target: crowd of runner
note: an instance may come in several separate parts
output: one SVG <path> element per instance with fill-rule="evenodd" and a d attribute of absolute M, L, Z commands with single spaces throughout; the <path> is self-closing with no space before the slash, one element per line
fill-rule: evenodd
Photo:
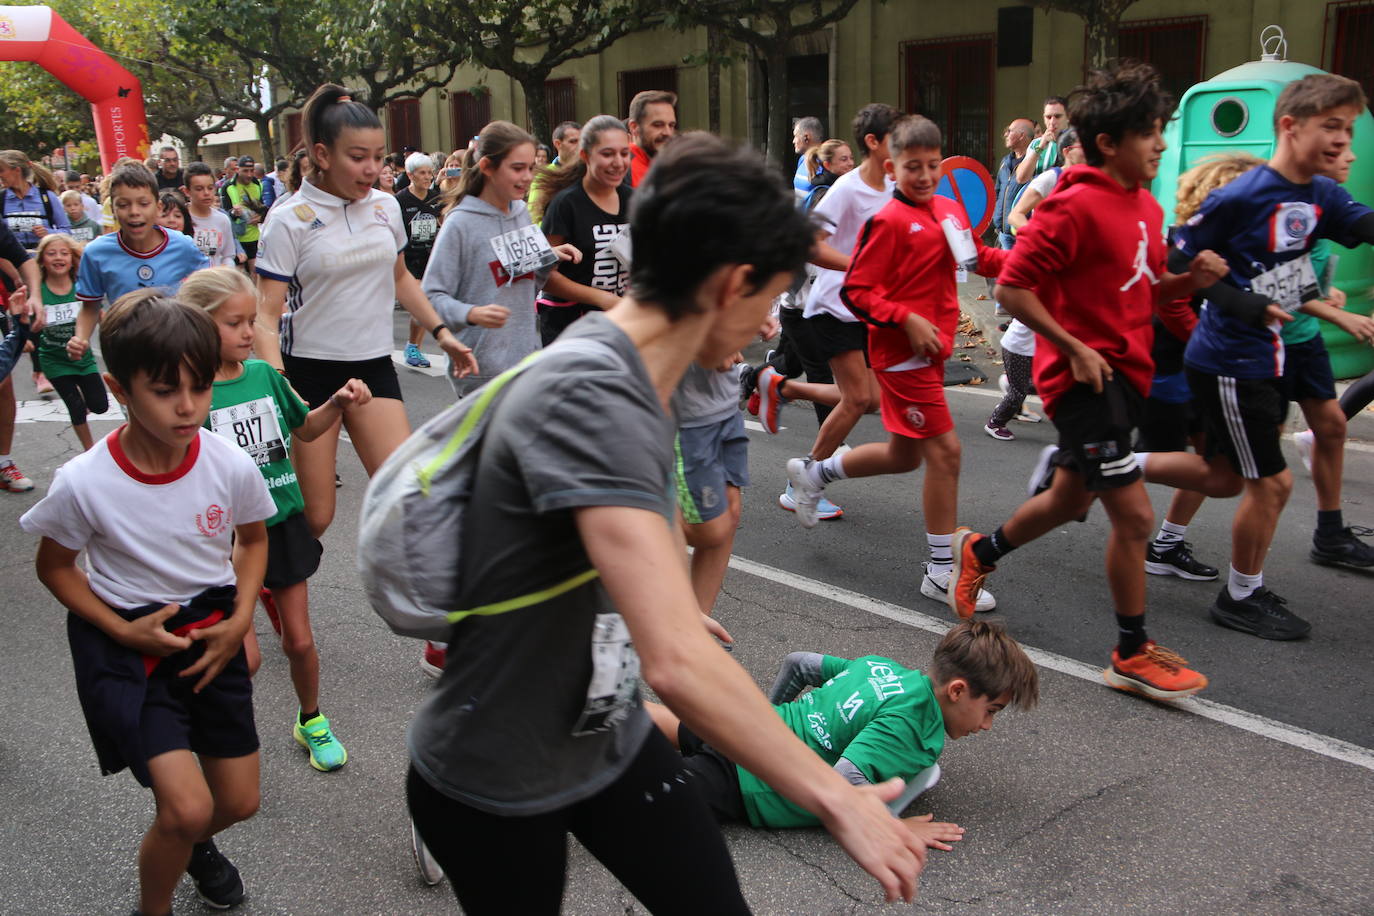
<path fill-rule="evenodd" d="M 0 485 L 17 494 L 35 489 L 11 457 L 16 406 L 11 375 L 29 349 L 37 391 L 61 397 L 84 452 L 61 467 L 20 525 L 38 538 L 37 576 L 66 609 L 78 695 L 103 773 L 128 769 L 158 802 L 138 856 L 139 914 L 163 916 L 184 873 L 213 908 L 244 900 L 243 880 L 214 837 L 258 808 L 259 759 L 251 680 L 262 658 L 251 621 L 260 603 L 279 637 L 298 701 L 290 729 L 317 771 L 344 767 L 349 755 L 325 714 L 307 590 L 335 514 L 341 432 L 371 479 L 411 434 L 396 365 L 427 367 L 426 336 L 444 352 L 459 411 L 481 401 L 463 435 L 480 435 L 457 546 L 423 545 L 435 574 L 458 582 L 446 641 L 425 643 L 420 665 L 438 679 L 408 730 L 413 851 L 426 882 L 448 880 L 467 913 L 558 912 L 571 832 L 652 912 L 748 912 L 717 819 L 771 828 L 823 825 L 892 900 L 913 898 L 926 856 L 963 835 L 955 824 L 899 815 L 936 777 L 943 743 L 989 727 L 1000 709 L 1037 703 L 1036 668 L 1002 627 L 974 617 L 999 605 L 984 583 L 1007 555 L 1102 504 L 1110 526 L 1104 560 L 1118 631 L 1102 675 L 1112 687 L 1165 700 L 1203 690 L 1208 678 L 1146 633 L 1146 577 L 1224 578 L 1193 555 L 1187 526 L 1203 499 L 1237 497 L 1229 567 L 1209 613 L 1218 624 L 1266 639 L 1301 639 L 1311 626 L 1263 580 L 1263 560 L 1293 482 L 1279 444 L 1291 401 L 1311 427 L 1297 439 L 1318 495 L 1311 559 L 1321 564 L 1371 569 L 1374 551 L 1340 515 L 1344 423 L 1374 395 L 1373 377 L 1338 400 L 1318 318 L 1374 343 L 1374 320 L 1352 312 L 1331 278 L 1329 244 L 1374 244 L 1374 212 L 1342 189 L 1364 92 L 1351 79 L 1315 74 L 1288 85 L 1276 103 L 1274 158 L 1213 157 L 1180 176 L 1174 228 L 1150 194 L 1175 104 L 1151 67 L 1126 63 L 1045 104 L 1042 124 L 1013 120 L 995 185 L 994 244 L 983 244 L 960 204 L 937 193 L 945 150 L 936 124 L 876 102 L 854 115 L 851 138 L 826 138 L 817 118 L 797 121 L 791 187 L 752 153 L 705 133 L 679 133 L 673 92 L 640 92 L 627 114 L 558 124 L 548 147 L 512 122 L 493 121 L 461 152 L 388 154 L 378 116 L 340 85 L 321 86 L 303 110 L 304 149 L 269 172 L 245 155 L 214 169 L 165 147 L 147 163 L 123 159 L 105 176 L 54 175 L 16 151 L 0 152 L 0 262 L 9 322 L 0 352 Z M 810 402 L 819 427 L 809 453 L 767 470 L 802 528 L 842 517 L 843 480 L 924 470 L 921 507 L 928 546 L 917 589 L 958 619 L 922 670 L 881 657 L 835 658 L 806 645 L 786 657 L 767 698 L 728 652 L 732 638 L 713 617 L 750 476 L 745 411 L 774 434 L 786 404 Z M 958 281 L 980 273 L 1006 316 L 1003 396 L 983 429 L 995 441 L 1015 439 L 1009 422 L 1053 422 L 1059 436 L 1034 465 L 1025 502 L 991 533 L 958 525 L 962 449 L 942 386 L 959 316 Z M 114 397 L 127 422 L 98 441 L 89 428 Z M 886 440 L 846 444 L 866 413 L 879 412 Z M 1145 480 L 1177 488 L 1158 531 Z M 753 338 L 777 339 L 762 366 L 745 365 L 740 352 Z M 394 308 L 412 319 L 404 350 L 393 351 Z M 690 871 L 662 850 L 691 847 Z M 1024 408 L 1034 391 L 1047 417 Z"/>

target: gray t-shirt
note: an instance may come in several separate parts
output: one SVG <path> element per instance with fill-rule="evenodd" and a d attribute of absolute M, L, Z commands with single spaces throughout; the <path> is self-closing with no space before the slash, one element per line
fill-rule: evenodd
<path fill-rule="evenodd" d="M 409 728 L 408 743 L 413 766 L 437 791 L 481 810 L 506 815 L 530 815 L 559 809 L 595 794 L 616 779 L 633 760 L 652 726 L 640 700 L 634 651 L 612 645 L 624 626 L 598 578 L 545 603 L 499 615 L 469 617 L 454 626 L 444 672 Z M 470 608 L 520 596 L 564 581 L 591 567 L 576 528 L 572 509 L 589 506 L 623 506 L 651 510 L 672 525 L 676 504 L 670 487 L 675 423 L 663 410 L 639 355 L 626 335 L 601 313 L 591 313 L 568 329 L 542 359 L 511 383 L 495 407 L 482 447 L 474 495 L 466 510 L 460 607 Z M 561 343 L 585 337 L 607 344 L 610 350 L 572 351 Z"/>
<path fill-rule="evenodd" d="M 712 425 L 728 419 L 738 412 L 739 387 L 737 366 L 724 371 L 702 368 L 694 363 L 689 366 L 687 371 L 673 395 L 672 406 L 680 427 L 689 428 Z"/>

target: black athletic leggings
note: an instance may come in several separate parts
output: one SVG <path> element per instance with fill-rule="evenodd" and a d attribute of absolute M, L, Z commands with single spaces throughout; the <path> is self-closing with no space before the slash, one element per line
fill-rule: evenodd
<path fill-rule="evenodd" d="M 570 832 L 653 914 L 749 914 L 730 856 L 713 816 L 691 780 L 683 777 L 681 757 L 655 728 L 626 772 L 613 784 L 592 797 L 555 812 L 530 816 L 506 816 L 484 813 L 440 793 L 411 767 L 406 781 L 410 814 L 432 856 L 444 870 L 460 904 L 467 916 L 559 914 L 566 876 L 567 836 Z"/>
<path fill-rule="evenodd" d="M 774 369 L 788 378 L 797 378 L 804 372 L 808 382 L 820 384 L 834 384 L 834 377 L 828 361 L 818 354 L 811 337 L 811 327 L 800 309 L 780 309 L 780 321 L 782 332 L 776 354 L 771 362 Z M 812 403 L 818 423 L 822 424 L 834 408 L 828 404 Z"/>
<path fill-rule="evenodd" d="M 108 396 L 100 374 L 94 372 L 82 375 L 68 375 L 48 378 L 50 382 L 68 410 L 72 426 L 81 425 L 87 423 L 87 413 L 102 414 L 108 410 Z"/>
<path fill-rule="evenodd" d="M 1374 401 L 1374 370 L 1351 384 L 1340 398 L 1340 406 L 1347 420 L 1353 417 Z"/>

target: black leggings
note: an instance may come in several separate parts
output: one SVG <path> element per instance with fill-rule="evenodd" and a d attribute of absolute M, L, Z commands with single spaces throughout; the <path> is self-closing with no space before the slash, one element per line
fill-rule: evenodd
<path fill-rule="evenodd" d="M 996 406 L 988 422 L 988 426 L 1005 427 L 1021 410 L 1032 386 L 1032 371 L 1033 357 L 1023 356 L 1004 349 L 1003 354 L 1004 373 L 1008 383 L 1007 392 Z"/>
<path fill-rule="evenodd" d="M 749 914 L 730 856 L 715 820 L 690 779 L 683 777 L 681 757 L 655 728 L 624 775 L 598 794 L 558 811 L 529 816 L 503 816 L 481 812 L 438 792 L 411 767 L 406 781 L 410 814 L 427 847 L 448 877 L 462 909 L 469 916 L 520 914 L 530 916 L 559 913 L 565 884 L 568 833 L 572 833 L 652 914 Z"/>
<path fill-rule="evenodd" d="M 72 426 L 82 425 L 87 422 L 87 412 L 103 415 L 108 409 L 108 396 L 99 372 L 80 375 L 68 375 L 48 378 L 50 382 L 68 410 Z"/>
<path fill-rule="evenodd" d="M 1374 370 L 1350 385 L 1340 399 L 1340 406 L 1347 420 L 1350 419 L 1374 401 Z"/>
<path fill-rule="evenodd" d="M 780 309 L 781 335 L 776 353 L 770 363 L 774 369 L 788 378 L 797 378 L 804 372 L 808 382 L 819 384 L 834 384 L 834 378 L 828 361 L 818 354 L 811 337 L 811 328 L 800 309 Z M 822 424 L 834 408 L 828 404 L 812 403 L 818 423 Z"/>

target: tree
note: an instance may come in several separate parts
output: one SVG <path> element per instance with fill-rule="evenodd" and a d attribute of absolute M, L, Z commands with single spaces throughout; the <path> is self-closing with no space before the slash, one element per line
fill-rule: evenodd
<path fill-rule="evenodd" d="M 1090 69 L 1104 68 L 1119 55 L 1119 32 L 1121 19 L 1124 13 L 1136 0 L 1042 0 L 1044 7 L 1076 14 L 1085 21 L 1085 66 Z"/>
<path fill-rule="evenodd" d="M 408 6 L 408 19 L 420 25 L 424 34 L 466 47 L 470 60 L 482 67 L 509 75 L 523 90 L 532 132 L 545 143 L 550 131 L 544 85 L 552 71 L 568 61 L 600 53 L 626 35 L 643 28 L 645 18 L 656 7 L 652 0 L 468 0 L 452 4 L 436 4 L 421 0 L 413 0 Z"/>
<path fill-rule="evenodd" d="M 844 19 L 856 4 L 858 0 L 837 0 L 827 11 L 819 0 L 662 0 L 669 13 L 668 24 L 679 26 L 706 26 L 716 29 L 727 38 L 751 49 L 763 64 L 767 85 L 767 150 L 769 157 L 789 175 L 794 165 L 792 148 L 787 60 L 792 43 L 798 37 L 818 31 Z"/>

